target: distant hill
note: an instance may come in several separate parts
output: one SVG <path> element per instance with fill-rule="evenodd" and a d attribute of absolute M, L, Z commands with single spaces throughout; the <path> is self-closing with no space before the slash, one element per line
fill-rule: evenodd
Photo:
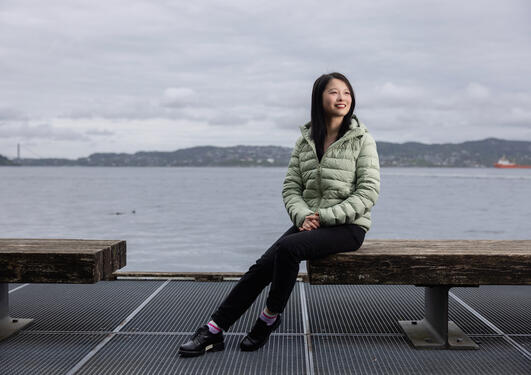
<path fill-rule="evenodd" d="M 164 166 L 172 167 L 181 166 L 287 166 L 292 150 L 291 148 L 275 146 L 246 146 L 240 145 L 231 147 L 201 146 L 177 150 L 172 152 L 143 151 L 132 154 L 120 153 L 95 153 L 86 158 L 70 159 L 21 159 L 20 164 L 24 166 Z M 414 142 L 403 143 L 377 142 L 380 163 L 382 167 L 390 166 L 405 167 L 414 166 L 437 167 L 491 167 L 500 157 L 504 156 L 517 163 L 531 165 L 531 142 L 525 141 L 511 141 L 492 138 L 479 141 L 472 141 L 455 144 L 426 144 Z M 0 157 L 0 166 L 3 161 Z"/>
<path fill-rule="evenodd" d="M 14 165 L 14 163 L 10 160 L 2 155 L 0 155 L 0 166 L 10 165 Z"/>
<path fill-rule="evenodd" d="M 177 150 L 172 152 L 142 151 L 134 154 L 118 153 L 96 153 L 84 158 L 80 158 L 76 160 L 66 159 L 21 159 L 21 165 L 62 166 L 164 166 L 170 167 L 181 166 L 286 166 L 291 154 L 292 148 L 273 146 L 240 146 L 229 147 L 201 146 Z"/>
<path fill-rule="evenodd" d="M 500 157 L 505 156 L 516 163 L 531 165 L 531 142 L 527 141 L 516 141 L 504 140 L 493 138 L 489 138 L 481 141 L 471 141 L 455 144 L 448 143 L 444 144 L 426 144 L 411 142 L 400 144 L 384 142 L 377 143 L 381 166 L 422 166 L 445 167 L 491 167 Z"/>

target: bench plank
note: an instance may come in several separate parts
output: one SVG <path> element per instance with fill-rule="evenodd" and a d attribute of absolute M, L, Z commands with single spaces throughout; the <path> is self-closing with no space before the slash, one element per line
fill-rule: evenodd
<path fill-rule="evenodd" d="M 7 238 L 0 240 L 0 283 L 94 283 L 98 281 L 114 279 L 113 272 L 126 265 L 126 241 L 112 240 L 55 239 L 25 239 Z"/>
<path fill-rule="evenodd" d="M 396 284 L 419 285 L 518 285 L 531 284 L 531 240 L 366 240 L 360 249 L 352 252 L 346 252 L 308 261 L 307 266 L 310 284 Z"/>

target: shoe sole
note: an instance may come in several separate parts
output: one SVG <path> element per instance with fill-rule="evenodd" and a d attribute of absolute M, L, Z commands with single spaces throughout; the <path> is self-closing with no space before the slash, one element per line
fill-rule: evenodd
<path fill-rule="evenodd" d="M 194 351 L 189 351 L 181 349 L 180 348 L 178 352 L 181 356 L 186 357 L 190 357 L 199 356 L 204 354 L 208 351 L 214 352 L 219 351 L 225 350 L 225 346 L 224 342 L 220 342 L 222 343 L 218 343 L 207 345 L 204 350 Z"/>
<path fill-rule="evenodd" d="M 253 347 L 244 347 L 240 346 L 241 351 L 248 352 L 250 352 L 255 351 L 259 349 L 265 345 L 269 339 L 269 336 L 267 339 L 262 342 L 262 343 L 257 346 Z"/>
<path fill-rule="evenodd" d="M 259 349 L 267 343 L 271 334 L 277 329 L 281 322 L 280 319 L 277 319 L 273 325 L 272 329 L 270 333 L 266 339 L 261 343 L 257 346 L 251 347 L 242 347 L 240 343 L 240 347 L 241 351 L 247 351 L 245 352 L 255 351 Z"/>

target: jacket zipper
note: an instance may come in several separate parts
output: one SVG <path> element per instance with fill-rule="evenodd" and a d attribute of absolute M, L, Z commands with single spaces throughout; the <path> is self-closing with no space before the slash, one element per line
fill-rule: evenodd
<path fill-rule="evenodd" d="M 310 145 L 313 150 L 315 155 L 318 162 L 318 178 L 319 180 L 317 186 L 318 184 L 319 192 L 319 201 L 317 207 L 319 210 L 322 199 L 321 178 L 321 166 L 326 154 L 330 149 L 330 148 L 335 146 L 336 144 L 337 146 L 337 141 L 331 144 L 323 154 L 323 155 L 320 162 L 318 158 L 316 150 L 315 145 L 311 139 L 306 138 L 306 140 Z M 348 138 L 343 138 L 341 143 L 346 142 Z"/>
<path fill-rule="evenodd" d="M 321 205 L 322 197 L 321 178 L 321 169 L 322 163 L 324 159 L 326 154 L 329 150 L 332 147 L 337 143 L 335 142 L 329 146 L 325 152 L 324 152 L 320 162 L 318 161 L 318 174 L 319 182 L 318 180 L 319 196 L 319 201 L 317 207 L 317 209 L 319 209 Z M 317 154 L 316 151 L 315 152 L 317 158 Z M 315 150 L 315 148 L 313 145 L 314 149 Z M 342 140 L 345 141 L 347 140 Z"/>

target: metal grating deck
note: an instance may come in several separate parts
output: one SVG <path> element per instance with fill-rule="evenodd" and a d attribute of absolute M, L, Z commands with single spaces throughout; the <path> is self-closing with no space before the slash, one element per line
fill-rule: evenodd
<path fill-rule="evenodd" d="M 527 351 L 531 352 L 531 335 L 521 336 L 516 335 L 512 335 L 511 338 L 519 344 L 523 346 Z"/>
<path fill-rule="evenodd" d="M 34 323 L 19 333 L 0 343 L 0 374 L 268 374 L 531 374 L 531 327 L 530 310 L 531 286 L 495 286 L 475 288 L 454 288 L 450 290 L 449 318 L 455 322 L 480 345 L 480 350 L 414 350 L 401 332 L 397 321 L 423 318 L 423 288 L 398 285 L 313 285 L 297 282 L 284 313 L 284 321 L 265 346 L 256 352 L 246 353 L 240 351 L 238 344 L 253 324 L 265 303 L 269 287 L 265 288 L 252 306 L 225 334 L 226 350 L 186 359 L 177 355 L 177 349 L 200 325 L 204 323 L 237 281 L 201 282 L 177 280 L 119 280 L 87 285 L 46 284 L 24 284 L 10 285 L 10 312 L 13 317 L 35 319 Z"/>
<path fill-rule="evenodd" d="M 322 333 L 402 333 L 398 321 L 407 320 L 422 319 L 424 312 L 424 288 L 400 285 L 339 285 L 332 287 L 328 285 L 313 285 L 308 288 L 309 300 L 308 308 L 311 319 L 311 332 Z M 449 319 L 455 322 L 466 334 L 491 334 L 496 333 L 469 312 L 460 304 L 453 299 L 449 299 Z M 477 291 L 479 288 L 469 288 Z"/>
<path fill-rule="evenodd" d="M 111 341 L 106 349 L 101 351 L 78 372 L 78 374 L 92 374 L 97 375 L 110 373 L 115 374 L 144 374 L 148 373 L 171 374 L 271 374 L 306 374 L 304 359 L 304 344 L 302 336 L 292 336 L 278 335 L 272 336 L 266 345 L 261 350 L 250 353 L 242 353 L 237 346 L 244 335 L 226 335 L 225 340 L 225 352 L 209 353 L 200 358 L 182 358 L 176 353 L 176 349 L 186 340 L 188 335 L 169 335 L 153 334 L 149 335 L 129 334 L 122 334 Z"/>
<path fill-rule="evenodd" d="M 210 320 L 210 316 L 236 283 L 236 281 L 214 282 L 173 281 L 160 292 L 142 312 L 125 327 L 124 331 L 133 332 L 137 331 L 148 332 L 194 332 L 196 328 Z M 299 288 L 294 288 L 285 310 L 284 323 L 274 332 L 279 333 L 303 333 L 302 328 Z M 253 304 L 229 330 L 229 332 L 246 332 L 251 329 L 264 306 L 270 288 L 268 285 L 258 297 Z"/>
<path fill-rule="evenodd" d="M 458 297 L 466 300 L 468 305 L 474 309 L 480 311 L 483 316 L 507 334 L 531 334 L 531 294 L 529 286 L 493 286 L 488 285 L 477 288 L 459 288 L 449 290 Z"/>
<path fill-rule="evenodd" d="M 62 333 L 36 334 L 27 331 L 16 334 L 5 341 L 0 342 L 0 374 L 18 374 L 22 375 L 31 374 L 64 374 L 78 362 L 100 342 L 105 335 L 100 334 Z"/>
<path fill-rule="evenodd" d="M 10 315 L 19 318 L 33 318 L 35 322 L 26 328 L 32 331 L 111 331 L 123 320 L 159 286 L 164 282 L 162 281 L 144 281 L 116 282 L 103 281 L 95 284 L 30 284 L 10 294 Z"/>
<path fill-rule="evenodd" d="M 412 350 L 403 336 L 335 336 L 325 335 L 311 338 L 315 349 L 314 362 L 317 366 L 316 373 L 323 374 L 346 374 L 350 372 L 361 374 L 528 374 L 531 369 L 531 361 L 514 355 L 513 347 L 501 338 L 495 337 L 481 337 L 480 350 L 454 351 L 424 350 Z M 478 338 L 471 336 L 475 341 Z"/>

